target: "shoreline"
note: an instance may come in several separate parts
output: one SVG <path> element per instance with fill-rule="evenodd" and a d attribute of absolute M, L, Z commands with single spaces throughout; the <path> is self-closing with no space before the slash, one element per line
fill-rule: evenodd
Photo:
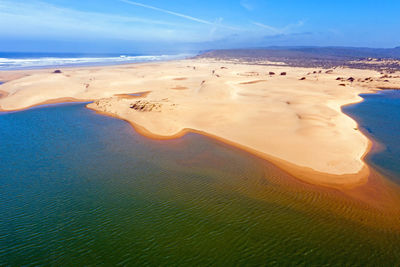
<path fill-rule="evenodd" d="M 9 110 L 4 110 L 0 108 L 0 112 L 4 113 L 11 112 L 19 112 L 46 105 L 55 105 L 67 103 L 85 103 L 90 102 L 84 107 L 96 112 L 98 114 L 115 118 L 129 123 L 134 130 L 141 135 L 154 140 L 170 140 L 180 138 L 187 134 L 192 133 L 199 134 L 210 138 L 254 155 L 259 158 L 267 161 L 275 165 L 283 171 L 287 172 L 302 181 L 311 184 L 319 186 L 324 186 L 337 189 L 351 189 L 366 184 L 371 173 L 369 164 L 364 159 L 371 154 L 369 153 L 377 153 L 382 150 L 382 145 L 376 141 L 362 128 L 361 132 L 368 140 L 368 148 L 361 158 L 365 165 L 359 173 L 348 175 L 334 175 L 313 170 L 303 166 L 297 166 L 286 161 L 247 147 L 241 144 L 233 142 L 222 137 L 211 134 L 204 131 L 194 130 L 196 129 L 186 128 L 175 134 L 167 136 L 155 134 L 144 127 L 132 121 L 128 120 L 113 113 L 100 111 L 90 107 L 88 105 L 96 100 L 94 99 L 79 99 L 68 97 L 62 98 L 50 99 L 43 102 L 19 109 Z M 316 177 L 326 176 L 335 177 L 340 176 L 344 179 L 361 175 L 364 178 L 359 182 L 352 184 L 318 183 L 306 178 L 304 178 L 309 175 Z M 145 97 L 149 92 L 132 93 L 139 96 L 124 94 L 117 94 L 116 97 L 138 98 Z M 341 107 L 350 106 L 365 101 L 363 97 L 361 100 L 343 105 Z M 373 94 L 378 93 L 382 90 L 376 90 L 375 92 L 367 93 L 362 94 Z M 351 117 L 342 111 L 345 116 Z M 356 121 L 358 128 L 360 124 Z"/>
<path fill-rule="evenodd" d="M 67 69 L 81 68 L 104 67 L 113 67 L 129 65 L 133 64 L 150 63 L 156 63 L 174 61 L 189 59 L 199 56 L 198 52 L 193 54 L 190 53 L 186 54 L 172 54 L 150 55 L 128 55 L 127 57 L 141 58 L 142 60 L 129 60 L 125 61 L 99 62 L 75 63 L 71 63 L 63 65 L 49 65 L 37 66 L 19 67 L 7 69 L 0 69 L 0 72 L 9 71 L 40 71 L 44 70 Z M 67 59 L 81 59 L 82 57 L 63 57 L 49 56 L 52 58 L 64 60 Z M 120 54 L 113 56 L 105 56 L 101 57 L 105 59 L 114 58 L 124 58 Z M 148 57 L 157 57 L 161 59 L 149 60 L 144 60 L 142 59 Z M 32 59 L 39 60 L 43 58 L 31 58 L 21 58 L 29 60 Z M 88 59 L 95 59 L 100 58 L 98 57 L 84 57 Z M 20 60 L 20 58 L 15 58 L 11 58 L 13 57 L 7 59 L 16 60 Z M 43 57 L 48 59 L 49 57 Z"/>
<path fill-rule="evenodd" d="M 88 107 L 95 104 L 91 103 L 86 106 L 98 113 L 124 120 L 130 123 L 137 132 L 149 138 L 161 140 L 167 140 L 181 137 L 188 133 L 194 133 L 201 134 L 248 152 L 270 162 L 307 183 L 340 189 L 349 189 L 366 184 L 370 175 L 370 167 L 365 161 L 366 156 L 370 153 L 375 146 L 372 139 L 364 133 L 360 132 L 361 136 L 366 139 L 366 147 L 359 159 L 362 165 L 357 172 L 340 174 L 325 172 L 300 164 L 296 164 L 281 157 L 259 150 L 253 146 L 249 146 L 244 143 L 214 132 L 189 125 L 171 133 L 165 134 L 148 128 L 148 125 L 140 123 L 150 121 L 146 118 L 138 121 L 133 117 L 126 116 L 127 113 L 120 113 L 101 109 L 98 105 L 97 108 Z M 116 89 L 112 89 L 102 95 L 93 95 L 90 97 L 82 97 L 82 93 L 79 94 L 72 92 L 73 96 L 48 98 L 52 96 L 42 94 L 48 100 L 32 102 L 24 107 L 13 109 L 4 109 L 0 108 L 0 111 L 19 111 L 28 109 L 35 106 L 60 103 L 65 102 L 103 102 L 111 107 L 119 101 L 124 103 L 130 99 L 141 99 L 150 101 L 157 97 L 157 93 L 146 85 L 146 80 L 144 80 L 144 85 L 140 90 L 133 88 L 129 90 L 121 88 Z M 97 66 L 80 68 L 74 67 L 68 70 L 63 70 L 63 75 L 48 73 L 49 69 L 39 71 L 39 75 L 43 76 L 40 81 L 50 79 L 56 79 L 55 84 L 60 84 L 70 76 L 74 77 L 78 73 L 83 72 L 83 78 L 87 79 L 95 71 L 100 71 L 108 70 L 117 73 L 134 71 L 139 73 L 143 69 L 164 68 L 174 64 L 179 65 L 186 69 L 195 63 L 200 64 L 198 68 L 203 68 L 204 60 L 197 61 L 189 60 L 170 61 L 163 62 L 132 63 L 125 64 L 118 67 L 114 65 L 105 67 Z M 271 82 L 271 75 L 264 80 L 258 73 L 255 77 L 251 72 L 244 72 L 244 74 L 232 82 L 228 80 L 227 84 L 236 90 L 237 85 L 245 87 L 248 86 L 254 90 L 266 83 Z M 337 103 L 341 103 L 338 109 L 341 117 L 345 117 L 350 121 L 356 125 L 355 130 L 359 128 L 358 122 L 342 111 L 343 106 L 355 104 L 365 100 L 359 95 L 366 93 L 375 93 L 381 90 L 377 88 L 373 90 L 369 88 L 359 92 L 354 96 L 350 96 L 347 103 L 344 97 Z M 174 89 L 178 87 L 188 79 L 184 76 L 194 78 L 183 74 L 176 73 L 175 76 L 166 76 L 174 81 L 175 86 L 169 89 Z M 165 94 L 166 100 L 175 96 L 179 97 L 178 93 L 183 95 L 188 94 L 189 88 L 180 86 L 186 90 L 171 90 L 174 91 L 179 91 L 177 94 Z M 299 71 L 299 68 L 294 68 L 285 66 L 275 67 L 277 68 L 292 71 Z M 30 84 L 29 87 L 37 91 L 41 84 L 36 85 L 35 82 L 33 88 Z M 91 89 L 91 84 L 84 82 L 86 88 L 85 92 Z M 22 72 L 15 71 L 11 71 L 11 76 L 17 76 Z M 327 102 L 327 106 L 336 109 L 335 101 L 332 105 Z M 211 64 L 226 65 L 224 62 L 213 63 Z M 246 67 L 250 68 L 251 66 L 239 64 L 239 67 Z M 20 81 L 19 77 L 11 79 L 11 81 Z M 193 67 L 192 73 L 196 74 L 196 67 Z M 130 78 L 134 85 L 137 81 L 133 78 Z M 236 67 L 237 63 L 234 66 L 228 65 L 229 69 Z M 160 98 L 165 91 L 159 92 Z M 120 82 L 117 80 L 113 79 L 115 84 Z M 13 91 L 19 93 L 21 89 Z M 36 70 L 31 70 L 32 73 L 36 73 Z M 66 93 L 62 92 L 57 96 L 59 96 Z M 228 68 L 222 67 L 220 71 Z M 32 80 L 29 75 L 27 80 Z M 119 80 L 125 80 L 122 76 Z M 9 88 L 15 88 L 12 84 Z M 355 70 L 345 70 L 350 72 Z M 0 78 L 4 73 L 0 73 Z M 279 76 L 275 77 L 283 80 Z M 141 116 L 148 116 L 144 115 L 137 113 Z M 195 78 L 199 80 L 204 78 Z M 150 93 L 150 99 L 147 98 Z M 24 105 L 19 102 L 18 105 Z M 215 80 L 216 76 L 211 79 Z M 312 81 L 308 83 L 316 83 Z M 8 98 L 4 97 L 0 100 Z M 310 119 L 315 120 L 311 116 Z M 210 97 L 205 95 L 206 98 Z"/>
<path fill-rule="evenodd" d="M 368 180 L 370 174 L 369 165 L 365 162 L 365 158 L 373 151 L 375 153 L 379 152 L 382 145 L 377 142 L 362 129 L 362 133 L 368 140 L 368 148 L 361 158 L 365 164 L 364 168 L 359 173 L 348 175 L 333 175 L 326 173 L 316 171 L 303 166 L 297 166 L 283 160 L 247 147 L 241 144 L 230 141 L 222 137 L 211 134 L 204 131 L 194 130 L 196 129 L 186 128 L 175 134 L 167 136 L 155 134 L 144 127 L 136 123 L 112 113 L 100 111 L 90 107 L 88 105 L 96 99 L 79 99 L 68 97 L 63 98 L 50 99 L 43 102 L 19 109 L 9 110 L 4 110 L 0 108 L 0 112 L 18 112 L 28 110 L 32 108 L 40 108 L 40 106 L 55 104 L 53 105 L 68 103 L 84 103 L 91 102 L 85 106 L 85 107 L 96 112 L 96 113 L 122 120 L 130 124 L 135 131 L 145 137 L 156 140 L 170 140 L 180 138 L 189 133 L 196 133 L 213 139 L 252 154 L 260 158 L 272 163 L 282 169 L 301 180 L 316 185 L 320 185 L 340 189 L 344 188 L 349 189 L 365 184 Z M 345 179 L 354 176 L 356 177 L 360 175 L 364 178 L 359 182 L 352 184 L 346 184 L 345 186 L 332 183 L 316 183 L 304 177 L 311 174 L 313 177 L 328 176 L 334 177 L 341 176 Z M 138 96 L 123 94 L 117 94 L 116 97 L 138 98 L 145 97 L 150 92 L 137 92 Z M 346 104 L 340 107 L 353 105 L 365 101 L 363 97 L 362 100 Z M 375 92 L 371 92 L 370 94 L 378 93 L 380 89 Z M 342 111 L 346 116 L 350 116 Z M 360 125 L 356 122 L 358 127 Z"/>
<path fill-rule="evenodd" d="M 51 99 L 28 107 L 12 110 L 4 110 L 0 108 L 0 112 L 4 113 L 11 112 L 18 112 L 40 107 L 45 105 L 69 103 L 84 103 L 91 102 L 85 106 L 85 107 L 96 112 L 96 113 L 122 120 L 130 124 L 135 131 L 145 137 L 156 140 L 170 140 L 180 138 L 189 133 L 194 133 L 202 135 L 247 152 L 271 163 L 306 183 L 340 189 L 350 189 L 367 183 L 370 174 L 369 165 L 364 160 L 367 155 L 371 152 L 373 147 L 378 146 L 380 144 L 375 144 L 371 137 L 366 135 L 363 131 L 363 135 L 367 137 L 369 141 L 368 148 L 363 155 L 362 159 L 365 165 L 359 173 L 347 175 L 334 175 L 313 170 L 303 166 L 297 166 L 283 160 L 250 148 L 238 143 L 233 142 L 222 137 L 205 132 L 189 128 L 186 128 L 175 134 L 167 136 L 155 134 L 144 127 L 131 121 L 112 113 L 100 111 L 90 107 L 88 105 L 96 100 L 93 99 L 78 99 L 65 97 L 67 98 L 64 98 Z M 328 177 L 336 178 L 340 177 L 347 180 L 350 178 L 360 176 L 364 177 L 359 182 L 343 184 L 331 183 L 326 183 L 322 182 L 318 183 L 305 177 L 310 176 L 317 178 L 324 177 L 325 179 Z M 150 92 L 140 92 L 136 94 L 142 94 L 141 96 L 131 96 L 128 98 L 139 98 L 143 95 L 145 96 Z M 362 101 L 347 104 L 343 106 L 356 104 Z M 115 95 L 122 98 L 124 94 Z"/>
<path fill-rule="evenodd" d="M 54 104 L 55 105 L 67 103 L 84 103 L 91 102 L 85 106 L 85 107 L 96 112 L 96 113 L 122 120 L 130 124 L 135 131 L 145 137 L 156 140 L 170 140 L 180 138 L 189 133 L 196 133 L 213 139 L 252 154 L 260 158 L 272 163 L 282 169 L 305 182 L 316 185 L 320 185 L 339 189 L 342 188 L 352 188 L 366 183 L 370 173 L 368 164 L 364 161 L 365 157 L 369 154 L 373 147 L 377 146 L 369 135 L 368 137 L 363 131 L 363 134 L 368 138 L 369 142 L 368 148 L 365 152 L 362 158 L 366 166 L 358 173 L 349 175 L 333 175 L 313 170 L 308 170 L 308 168 L 303 166 L 297 166 L 283 160 L 250 148 L 238 143 L 233 142 L 222 137 L 211 134 L 204 131 L 194 130 L 196 129 L 186 128 L 175 134 L 167 136 L 155 134 L 144 127 L 131 121 L 112 113 L 100 111 L 90 107 L 88 105 L 96 100 L 93 99 L 77 99 L 68 97 L 62 98 L 52 99 L 20 109 L 10 110 L 4 110 L 0 108 L 0 112 L 4 113 L 11 112 L 18 112 L 28 110 L 34 108 L 40 108 L 40 106 L 50 105 Z M 315 177 L 328 176 L 332 176 L 334 177 L 341 176 L 345 179 L 354 176 L 362 175 L 365 178 L 360 182 L 352 184 L 346 184 L 346 186 L 329 183 L 314 183 L 304 177 L 310 174 Z M 150 92 L 139 92 L 140 96 L 129 95 L 129 98 L 138 98 L 145 96 Z M 125 97 L 125 94 L 117 94 L 116 97 Z M 355 102 L 344 105 L 344 106 L 356 104 L 360 102 Z"/>
<path fill-rule="evenodd" d="M 241 144 L 233 142 L 222 137 L 211 134 L 204 131 L 188 128 L 183 129 L 177 133 L 169 136 L 155 134 L 144 127 L 132 121 L 128 120 L 113 113 L 101 111 L 91 107 L 89 107 L 89 104 L 85 107 L 99 114 L 122 120 L 130 124 L 134 131 L 147 138 L 158 140 L 171 140 L 183 137 L 187 134 L 192 133 L 199 134 L 218 141 L 227 145 L 249 153 L 259 158 L 267 161 L 300 180 L 306 183 L 338 189 L 350 189 L 366 184 L 371 173 L 369 165 L 363 159 L 371 152 L 374 145 L 373 141 L 367 137 L 369 141 L 368 149 L 365 152 L 362 158 L 365 165 L 361 171 L 355 174 L 335 175 L 316 171 L 303 166 L 297 166 L 286 161 L 245 146 Z M 316 182 L 308 177 L 309 175 L 318 179 L 322 177 L 327 178 L 327 177 L 347 179 L 354 177 L 362 176 L 363 178 L 359 182 L 342 184 L 319 182 L 321 183 Z M 359 103 L 358 101 L 353 104 Z"/>
<path fill-rule="evenodd" d="M 135 65 L 148 64 L 156 63 L 171 62 L 168 60 L 165 61 L 145 62 L 124 63 L 113 65 L 101 65 L 79 66 L 58 66 L 50 67 L 36 68 L 38 69 L 32 68 L 23 69 L 3 70 L 0 69 L 0 73 L 8 73 L 11 77 L 11 79 L 1 79 L 0 75 L 0 85 L 5 84 L 10 81 L 28 76 L 39 73 L 51 73 L 56 70 L 68 71 L 91 70 L 120 67 L 134 67 Z M 15 73 L 15 76 L 11 75 Z"/>
<path fill-rule="evenodd" d="M 37 104 L 36 104 L 26 107 L 20 109 L 10 110 L 3 110 L 0 106 L 0 112 L 19 112 L 28 110 L 34 108 L 42 108 L 39 106 L 54 105 L 60 105 L 66 103 L 82 103 L 91 102 L 94 100 L 86 99 L 78 99 L 70 97 L 63 97 L 65 98 L 50 99 Z"/>
<path fill-rule="evenodd" d="M 375 210 L 391 216 L 398 216 L 400 213 L 400 185 L 389 179 L 365 162 L 365 167 L 362 171 L 365 175 L 365 179 L 360 183 L 352 185 L 342 185 L 315 183 L 307 179 L 302 179 L 297 175 L 303 171 L 306 175 L 316 171 L 304 172 L 305 167 L 294 166 L 280 159 L 274 159 L 270 156 L 248 148 L 220 137 L 200 131 L 192 129 L 185 129 L 178 133 L 172 136 L 161 136 L 153 133 L 141 126 L 112 113 L 105 112 L 94 109 L 87 105 L 84 107 L 96 113 L 94 114 L 110 117 L 124 121 L 130 125 L 135 132 L 147 138 L 155 140 L 171 140 L 181 138 L 187 134 L 198 134 L 225 145 L 232 149 L 236 149 L 241 152 L 254 157 L 266 164 L 270 164 L 276 167 L 280 173 L 293 179 L 290 183 L 301 184 L 310 190 L 315 190 L 327 193 L 330 192 L 341 198 L 347 199 L 362 206 L 367 205 L 364 208 Z M 363 160 L 371 153 L 377 153 L 374 147 L 374 139 L 367 139 L 370 140 L 368 149 L 363 156 Z M 395 231 L 400 231 L 400 228 L 394 227 Z M 361 222 L 357 219 L 350 219 L 356 222 Z M 327 174 L 321 173 L 320 175 L 326 176 Z M 388 220 L 390 226 L 392 221 Z"/>

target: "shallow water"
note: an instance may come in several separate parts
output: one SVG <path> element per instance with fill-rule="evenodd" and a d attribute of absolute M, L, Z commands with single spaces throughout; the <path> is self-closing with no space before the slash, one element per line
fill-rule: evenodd
<path fill-rule="evenodd" d="M 197 134 L 189 134 L 176 140 L 158 141 L 148 139 L 137 134 L 127 122 L 95 114 L 92 110 L 84 109 L 84 104 L 67 104 L 0 115 L 0 266 L 15 265 L 160 265 L 219 266 L 242 265 L 256 266 L 267 265 L 394 266 L 400 262 L 400 236 L 398 232 L 357 222 L 356 217 L 374 218 L 375 214 L 345 198 L 333 190 L 323 190 L 297 181 L 270 164 L 251 155 Z"/>
<path fill-rule="evenodd" d="M 400 90 L 385 90 L 375 94 L 363 94 L 364 101 L 354 105 L 348 106 L 343 109 L 345 113 L 355 118 L 360 126 L 366 134 L 378 142 L 383 146 L 383 150 L 376 153 L 370 154 L 367 158 L 367 162 L 384 173 L 394 181 L 400 184 Z"/>

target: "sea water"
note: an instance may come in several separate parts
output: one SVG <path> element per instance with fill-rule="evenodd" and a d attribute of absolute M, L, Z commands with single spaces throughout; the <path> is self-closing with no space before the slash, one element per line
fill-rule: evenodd
<path fill-rule="evenodd" d="M 195 54 L 152 54 L 148 55 L 140 54 L 89 54 L 67 53 L 12 53 L 0 52 L 0 70 L 32 69 L 39 68 L 54 68 L 80 66 L 96 66 L 113 65 L 130 63 L 147 62 L 157 61 L 174 60 L 187 58 Z"/>

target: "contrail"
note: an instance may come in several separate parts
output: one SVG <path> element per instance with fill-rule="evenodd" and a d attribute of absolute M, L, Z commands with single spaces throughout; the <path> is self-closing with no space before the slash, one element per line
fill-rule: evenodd
<path fill-rule="evenodd" d="M 304 25 L 304 21 L 302 20 L 294 24 L 289 24 L 282 28 L 277 28 L 264 24 L 258 22 L 254 22 L 253 20 L 252 24 L 253 24 L 260 27 L 267 29 L 277 34 L 280 34 L 285 33 L 295 28 L 298 28 Z"/>
<path fill-rule="evenodd" d="M 180 13 L 160 8 L 154 6 L 148 5 L 133 1 L 127 0 L 118 0 L 127 4 L 128 4 L 145 8 L 150 9 L 164 13 L 183 18 L 189 20 L 204 24 L 210 25 L 233 30 L 241 30 L 239 29 L 234 27 L 218 24 L 214 22 L 209 21 L 201 19 L 187 15 Z"/>
<path fill-rule="evenodd" d="M 197 18 L 183 14 L 167 10 L 152 6 L 136 2 L 127 0 L 119 0 L 122 2 L 132 5 L 139 6 L 145 8 L 154 10 L 168 14 L 183 18 L 197 22 L 204 24 L 213 25 L 215 24 L 212 22 Z"/>
<path fill-rule="evenodd" d="M 252 22 L 252 24 L 253 24 L 260 27 L 267 29 L 275 33 L 282 33 L 282 30 L 268 25 L 257 22 Z"/>

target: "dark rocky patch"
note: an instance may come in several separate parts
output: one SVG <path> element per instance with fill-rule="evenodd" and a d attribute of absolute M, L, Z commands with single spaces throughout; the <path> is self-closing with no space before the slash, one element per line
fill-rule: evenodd
<path fill-rule="evenodd" d="M 134 103 L 130 104 L 130 108 L 136 110 L 136 111 L 145 112 L 149 112 L 154 110 L 158 110 L 161 108 L 161 104 L 157 103 L 152 103 L 148 101 L 139 100 Z"/>

